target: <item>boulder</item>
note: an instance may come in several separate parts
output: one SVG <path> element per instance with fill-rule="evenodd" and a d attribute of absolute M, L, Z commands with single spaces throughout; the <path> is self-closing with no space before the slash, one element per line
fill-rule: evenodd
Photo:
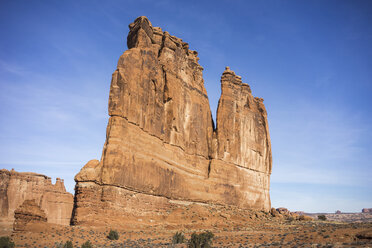
<path fill-rule="evenodd" d="M 285 215 L 291 215 L 291 213 L 287 208 L 281 207 L 276 209 L 280 214 Z"/>

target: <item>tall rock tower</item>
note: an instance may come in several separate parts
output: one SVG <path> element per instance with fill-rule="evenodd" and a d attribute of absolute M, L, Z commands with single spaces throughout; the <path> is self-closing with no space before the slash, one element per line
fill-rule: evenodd
<path fill-rule="evenodd" d="M 240 208 L 270 210 L 269 184 L 272 162 L 266 111 L 262 99 L 253 97 L 249 85 L 242 83 L 241 78 L 227 67 L 221 78 L 222 92 L 218 108 L 216 130 L 214 127 L 209 102 L 202 75 L 203 68 L 199 65 L 196 51 L 189 50 L 188 44 L 158 27 L 153 27 L 146 17 L 139 17 L 129 26 L 130 30 L 127 40 L 128 50 L 121 55 L 117 68 L 112 77 L 109 100 L 109 119 L 106 138 L 101 160 L 90 160 L 76 176 L 75 203 L 72 220 L 73 224 L 103 224 L 109 220 L 119 223 L 146 215 L 152 216 L 166 214 L 178 204 L 232 205 Z"/>

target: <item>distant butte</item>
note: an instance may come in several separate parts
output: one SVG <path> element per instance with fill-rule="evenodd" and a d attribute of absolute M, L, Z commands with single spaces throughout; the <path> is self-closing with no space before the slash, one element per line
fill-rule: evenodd
<path fill-rule="evenodd" d="M 117 67 L 112 76 L 108 108 L 110 116 L 101 160 L 90 160 L 75 177 L 76 185 L 74 209 L 72 219 L 73 224 L 99 225 L 107 223 L 120 225 L 128 220 L 140 222 L 144 219 L 156 222 L 166 222 L 169 215 L 178 206 L 192 204 L 228 206 L 269 211 L 271 207 L 269 191 L 272 162 L 271 148 L 267 117 L 263 99 L 253 97 L 250 87 L 227 66 L 221 77 L 222 91 L 218 106 L 216 127 L 214 127 L 208 98 L 202 74 L 203 69 L 198 62 L 198 53 L 189 49 L 188 44 L 158 27 L 153 27 L 149 20 L 142 16 L 129 25 L 130 30 L 127 39 L 128 50 L 120 56 Z"/>

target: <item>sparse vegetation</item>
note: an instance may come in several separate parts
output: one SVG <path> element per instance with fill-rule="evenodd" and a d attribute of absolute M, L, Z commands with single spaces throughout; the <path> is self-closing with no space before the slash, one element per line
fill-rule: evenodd
<path fill-rule="evenodd" d="M 188 248 L 208 248 L 212 247 L 212 240 L 214 236 L 215 235 L 211 232 L 209 231 L 198 234 L 194 233 L 192 234 L 188 244 Z"/>
<path fill-rule="evenodd" d="M 183 234 L 180 232 L 176 232 L 176 235 L 175 233 L 172 239 L 172 243 L 174 244 L 178 244 L 183 243 L 185 242 L 185 238 Z"/>
<path fill-rule="evenodd" d="M 287 221 L 291 222 L 295 220 L 293 216 L 289 216 L 287 219 Z"/>
<path fill-rule="evenodd" d="M 318 215 L 318 219 L 323 221 L 327 220 L 326 216 L 324 215 Z"/>
<path fill-rule="evenodd" d="M 58 248 L 73 248 L 73 244 L 72 241 L 66 241 L 65 243 L 61 242 L 55 242 L 55 246 L 53 247 Z"/>
<path fill-rule="evenodd" d="M 93 247 L 90 241 L 89 240 L 87 241 L 86 242 L 82 244 L 81 248 L 93 248 Z"/>
<path fill-rule="evenodd" d="M 63 247 L 64 248 L 73 248 L 73 246 L 72 241 L 66 241 L 66 242 Z"/>
<path fill-rule="evenodd" d="M 110 240 L 117 240 L 119 239 L 119 235 L 117 231 L 115 230 L 110 230 L 108 237 Z"/>
<path fill-rule="evenodd" d="M 2 236 L 4 237 L 0 237 L 0 248 L 11 248 L 15 247 L 14 241 L 13 243 L 8 236 Z"/>

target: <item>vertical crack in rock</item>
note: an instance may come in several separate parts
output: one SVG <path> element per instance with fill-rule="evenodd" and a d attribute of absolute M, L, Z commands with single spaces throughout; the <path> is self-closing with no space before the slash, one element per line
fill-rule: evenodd
<path fill-rule="evenodd" d="M 211 168 L 211 164 L 212 160 L 210 158 L 208 166 L 207 178 L 209 179 L 210 175 Z"/>
<path fill-rule="evenodd" d="M 221 76 L 221 95 L 218 106 L 216 127 L 214 123 L 202 74 L 204 68 L 199 65 L 198 53 L 189 49 L 188 44 L 158 27 L 154 27 L 146 17 L 139 17 L 128 26 L 130 30 L 127 39 L 128 49 L 120 57 L 111 82 L 109 102 L 109 119 L 105 143 L 100 161 L 94 160 L 89 161 L 76 176 L 76 195 L 72 223 L 96 225 L 107 223 L 107 219 L 120 223 L 128 216 L 140 216 L 144 212 L 157 211 L 158 207 L 167 213 L 167 206 L 171 208 L 171 200 L 223 205 L 233 205 L 240 208 L 270 210 L 269 184 L 271 169 L 271 151 L 266 112 L 262 101 L 253 97 L 249 85 L 243 82 L 228 66 Z"/>

